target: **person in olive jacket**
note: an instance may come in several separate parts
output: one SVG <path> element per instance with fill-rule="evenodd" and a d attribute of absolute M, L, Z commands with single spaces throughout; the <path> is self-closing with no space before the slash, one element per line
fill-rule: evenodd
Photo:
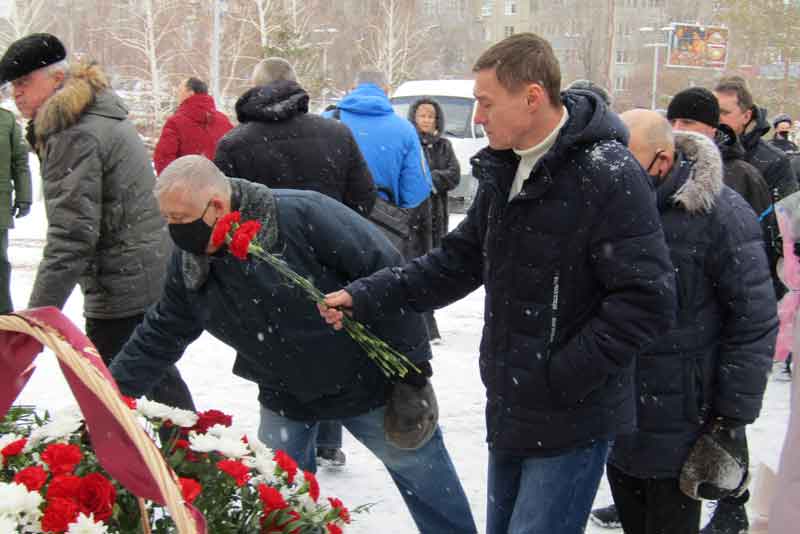
<path fill-rule="evenodd" d="M 12 312 L 13 306 L 10 291 L 10 281 L 11 265 L 7 254 L 8 244 L 8 230 L 14 227 L 14 218 L 21 218 L 29 213 L 32 200 L 30 174 L 28 164 L 28 149 L 22 137 L 21 130 L 12 112 L 0 108 L 0 134 L 3 140 L 0 144 L 0 314 Z"/>
<path fill-rule="evenodd" d="M 11 44 L 0 61 L 0 83 L 11 82 L 16 105 L 23 117 L 29 119 L 27 139 L 40 158 L 43 192 L 48 222 L 46 242 L 28 303 L 29 308 L 49 306 L 62 308 L 77 284 L 82 288 L 87 335 L 107 364 L 115 355 L 161 293 L 170 246 L 165 224 L 152 193 L 155 176 L 147 151 L 121 99 L 111 88 L 100 66 L 94 63 L 67 64 L 66 51 L 60 40 L 51 34 L 30 34 Z M 154 400 L 183 408 L 193 408 L 192 397 L 175 367 L 169 370 L 167 379 L 155 389 Z"/>

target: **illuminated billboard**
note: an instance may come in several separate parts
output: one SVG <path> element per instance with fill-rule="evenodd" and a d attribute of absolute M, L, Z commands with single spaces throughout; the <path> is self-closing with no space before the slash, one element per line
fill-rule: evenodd
<path fill-rule="evenodd" d="M 666 66 L 673 67 L 715 69 L 724 69 L 727 61 L 728 52 L 729 30 L 723 27 L 708 26 L 678 23 L 673 25 L 670 33 L 668 53 Z"/>

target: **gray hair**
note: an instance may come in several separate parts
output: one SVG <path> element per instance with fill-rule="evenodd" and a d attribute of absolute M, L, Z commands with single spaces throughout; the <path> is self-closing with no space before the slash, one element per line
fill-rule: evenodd
<path fill-rule="evenodd" d="M 216 192 L 230 197 L 231 187 L 228 179 L 207 157 L 196 155 L 187 155 L 177 159 L 167 166 L 157 178 L 154 187 L 154 193 L 157 198 L 168 192 L 179 190 L 184 192 L 186 199 L 199 206 L 204 201 L 200 198 Z"/>
<path fill-rule="evenodd" d="M 384 73 L 377 70 L 366 70 L 358 72 L 355 81 L 356 86 L 367 83 L 375 84 L 383 88 L 384 87 L 388 86 L 388 81 Z"/>
<path fill-rule="evenodd" d="M 54 74 L 59 72 L 64 74 L 65 78 L 69 76 L 70 72 L 70 65 L 68 59 L 64 59 L 54 63 L 43 67 L 43 69 L 48 76 L 53 76 Z"/>
<path fill-rule="evenodd" d="M 655 150 L 660 149 L 670 151 L 674 151 L 675 147 L 675 139 L 672 127 L 668 120 L 657 112 L 646 109 L 637 108 L 632 110 L 627 111 L 621 115 L 622 120 L 628 126 L 632 138 L 635 135 L 640 142 L 650 148 Z"/>
<path fill-rule="evenodd" d="M 263 86 L 278 80 L 293 81 L 297 81 L 297 77 L 294 69 L 288 61 L 279 57 L 272 57 L 259 61 L 254 68 L 251 80 L 253 86 Z"/>

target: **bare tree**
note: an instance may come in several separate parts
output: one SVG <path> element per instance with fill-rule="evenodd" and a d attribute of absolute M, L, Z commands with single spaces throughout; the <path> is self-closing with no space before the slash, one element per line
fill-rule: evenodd
<path fill-rule="evenodd" d="M 7 18 L 0 19 L 0 45 L 5 48 L 11 43 L 31 33 L 46 31 L 54 21 L 52 5 L 48 0 L 9 0 L 9 13 Z"/>
<path fill-rule="evenodd" d="M 363 63 L 373 67 L 384 73 L 391 86 L 395 87 L 404 81 L 412 78 L 422 58 L 428 38 L 434 26 L 423 25 L 412 3 L 395 0 L 380 0 L 376 21 L 368 25 L 363 38 L 359 44 L 359 51 Z"/>
<path fill-rule="evenodd" d="M 118 6 L 120 10 L 120 17 L 115 26 L 108 28 L 111 37 L 122 46 L 135 53 L 139 61 L 119 66 L 129 71 L 135 77 L 143 78 L 149 82 L 149 106 L 148 129 L 153 129 L 164 122 L 167 112 L 167 104 L 169 100 L 167 86 L 168 68 L 171 63 L 185 52 L 181 40 L 175 35 L 185 14 L 176 0 L 138 0 L 133 2 L 120 2 Z"/>

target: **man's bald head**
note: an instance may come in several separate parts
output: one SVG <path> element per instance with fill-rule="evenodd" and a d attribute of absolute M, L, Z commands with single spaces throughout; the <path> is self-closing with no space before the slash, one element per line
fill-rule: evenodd
<path fill-rule="evenodd" d="M 655 111 L 640 109 L 634 109 L 621 114 L 621 118 L 630 131 L 629 149 L 645 170 L 652 175 L 664 176 L 669 173 L 674 162 L 675 142 L 671 125 L 665 118 Z"/>

